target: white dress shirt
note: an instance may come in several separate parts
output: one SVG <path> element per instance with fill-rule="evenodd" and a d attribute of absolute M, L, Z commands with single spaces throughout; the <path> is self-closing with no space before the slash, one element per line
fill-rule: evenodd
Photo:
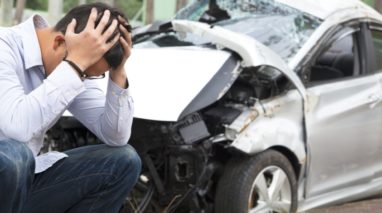
<path fill-rule="evenodd" d="M 54 152 L 44 155 L 37 156 L 42 146 L 45 132 L 56 123 L 65 110 L 69 110 L 76 118 L 105 143 L 112 146 L 121 146 L 126 144 L 130 136 L 134 109 L 133 102 L 128 89 L 121 88 L 109 79 L 106 97 L 103 92 L 94 81 L 90 80 L 81 81 L 74 69 L 66 62 L 61 62 L 50 75 L 46 77 L 37 36 L 36 29 L 47 27 L 46 21 L 38 15 L 34 15 L 25 22 L 10 28 L 0 28 L 0 140 L 11 139 L 26 143 L 36 158 L 36 173 L 40 172 L 45 170 L 58 160 L 67 156 L 63 153 Z"/>

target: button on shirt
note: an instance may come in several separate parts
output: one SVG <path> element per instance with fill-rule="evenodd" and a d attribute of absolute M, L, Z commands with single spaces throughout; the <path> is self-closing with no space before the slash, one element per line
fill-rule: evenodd
<path fill-rule="evenodd" d="M 106 95 L 98 86 L 96 82 L 89 80 L 82 82 L 73 68 L 66 62 L 61 62 L 50 75 L 46 77 L 43 65 L 36 29 L 47 27 L 47 22 L 40 16 L 34 15 L 25 22 L 10 28 L 0 28 L 0 140 L 11 139 L 26 143 L 36 158 L 36 173 L 43 171 L 60 159 L 67 157 L 64 153 L 54 152 L 37 156 L 42 146 L 45 132 L 58 120 L 65 110 L 69 110 L 73 115 L 101 140 L 105 143 L 112 146 L 121 146 L 127 143 L 130 136 L 134 109 L 133 102 L 128 89 L 122 89 L 109 79 Z"/>

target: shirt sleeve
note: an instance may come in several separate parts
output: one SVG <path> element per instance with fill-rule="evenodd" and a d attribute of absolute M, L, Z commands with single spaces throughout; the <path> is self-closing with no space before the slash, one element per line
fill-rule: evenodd
<path fill-rule="evenodd" d="M 69 111 L 82 123 L 99 138 L 106 144 L 113 146 L 121 146 L 127 144 L 131 134 L 131 128 L 133 120 L 134 106 L 132 97 L 131 97 L 129 89 L 122 89 L 110 79 L 108 79 L 108 85 L 106 95 L 98 86 L 98 82 L 95 80 L 85 80 L 86 91 L 77 96 L 69 108 Z"/>
<path fill-rule="evenodd" d="M 63 112 L 74 98 L 84 90 L 84 85 L 75 72 L 66 62 L 60 63 L 57 67 L 42 84 L 31 92 L 26 94 L 17 74 L 17 69 L 23 66 L 16 66 L 18 61 L 11 48 L 4 42 L 0 42 L 1 56 L 0 63 L 0 129 L 4 136 L 22 142 L 27 142 L 36 135 L 47 129 Z"/>

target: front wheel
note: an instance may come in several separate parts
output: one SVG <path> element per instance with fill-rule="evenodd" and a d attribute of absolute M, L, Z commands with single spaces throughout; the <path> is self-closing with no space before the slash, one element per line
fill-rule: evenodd
<path fill-rule="evenodd" d="M 297 184 L 296 177 L 292 165 L 286 157 L 277 151 L 272 150 L 268 150 L 253 157 L 244 159 L 233 159 L 228 164 L 222 177 L 218 183 L 215 200 L 215 213 L 265 213 L 282 212 L 280 213 L 296 212 L 297 206 Z"/>

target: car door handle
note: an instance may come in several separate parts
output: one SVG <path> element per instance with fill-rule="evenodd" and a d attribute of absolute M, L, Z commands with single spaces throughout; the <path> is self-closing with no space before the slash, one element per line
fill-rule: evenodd
<path fill-rule="evenodd" d="M 382 97 L 379 95 L 375 94 L 371 94 L 368 98 L 369 104 L 370 104 L 369 106 L 370 108 L 374 108 L 376 105 L 382 101 Z"/>

